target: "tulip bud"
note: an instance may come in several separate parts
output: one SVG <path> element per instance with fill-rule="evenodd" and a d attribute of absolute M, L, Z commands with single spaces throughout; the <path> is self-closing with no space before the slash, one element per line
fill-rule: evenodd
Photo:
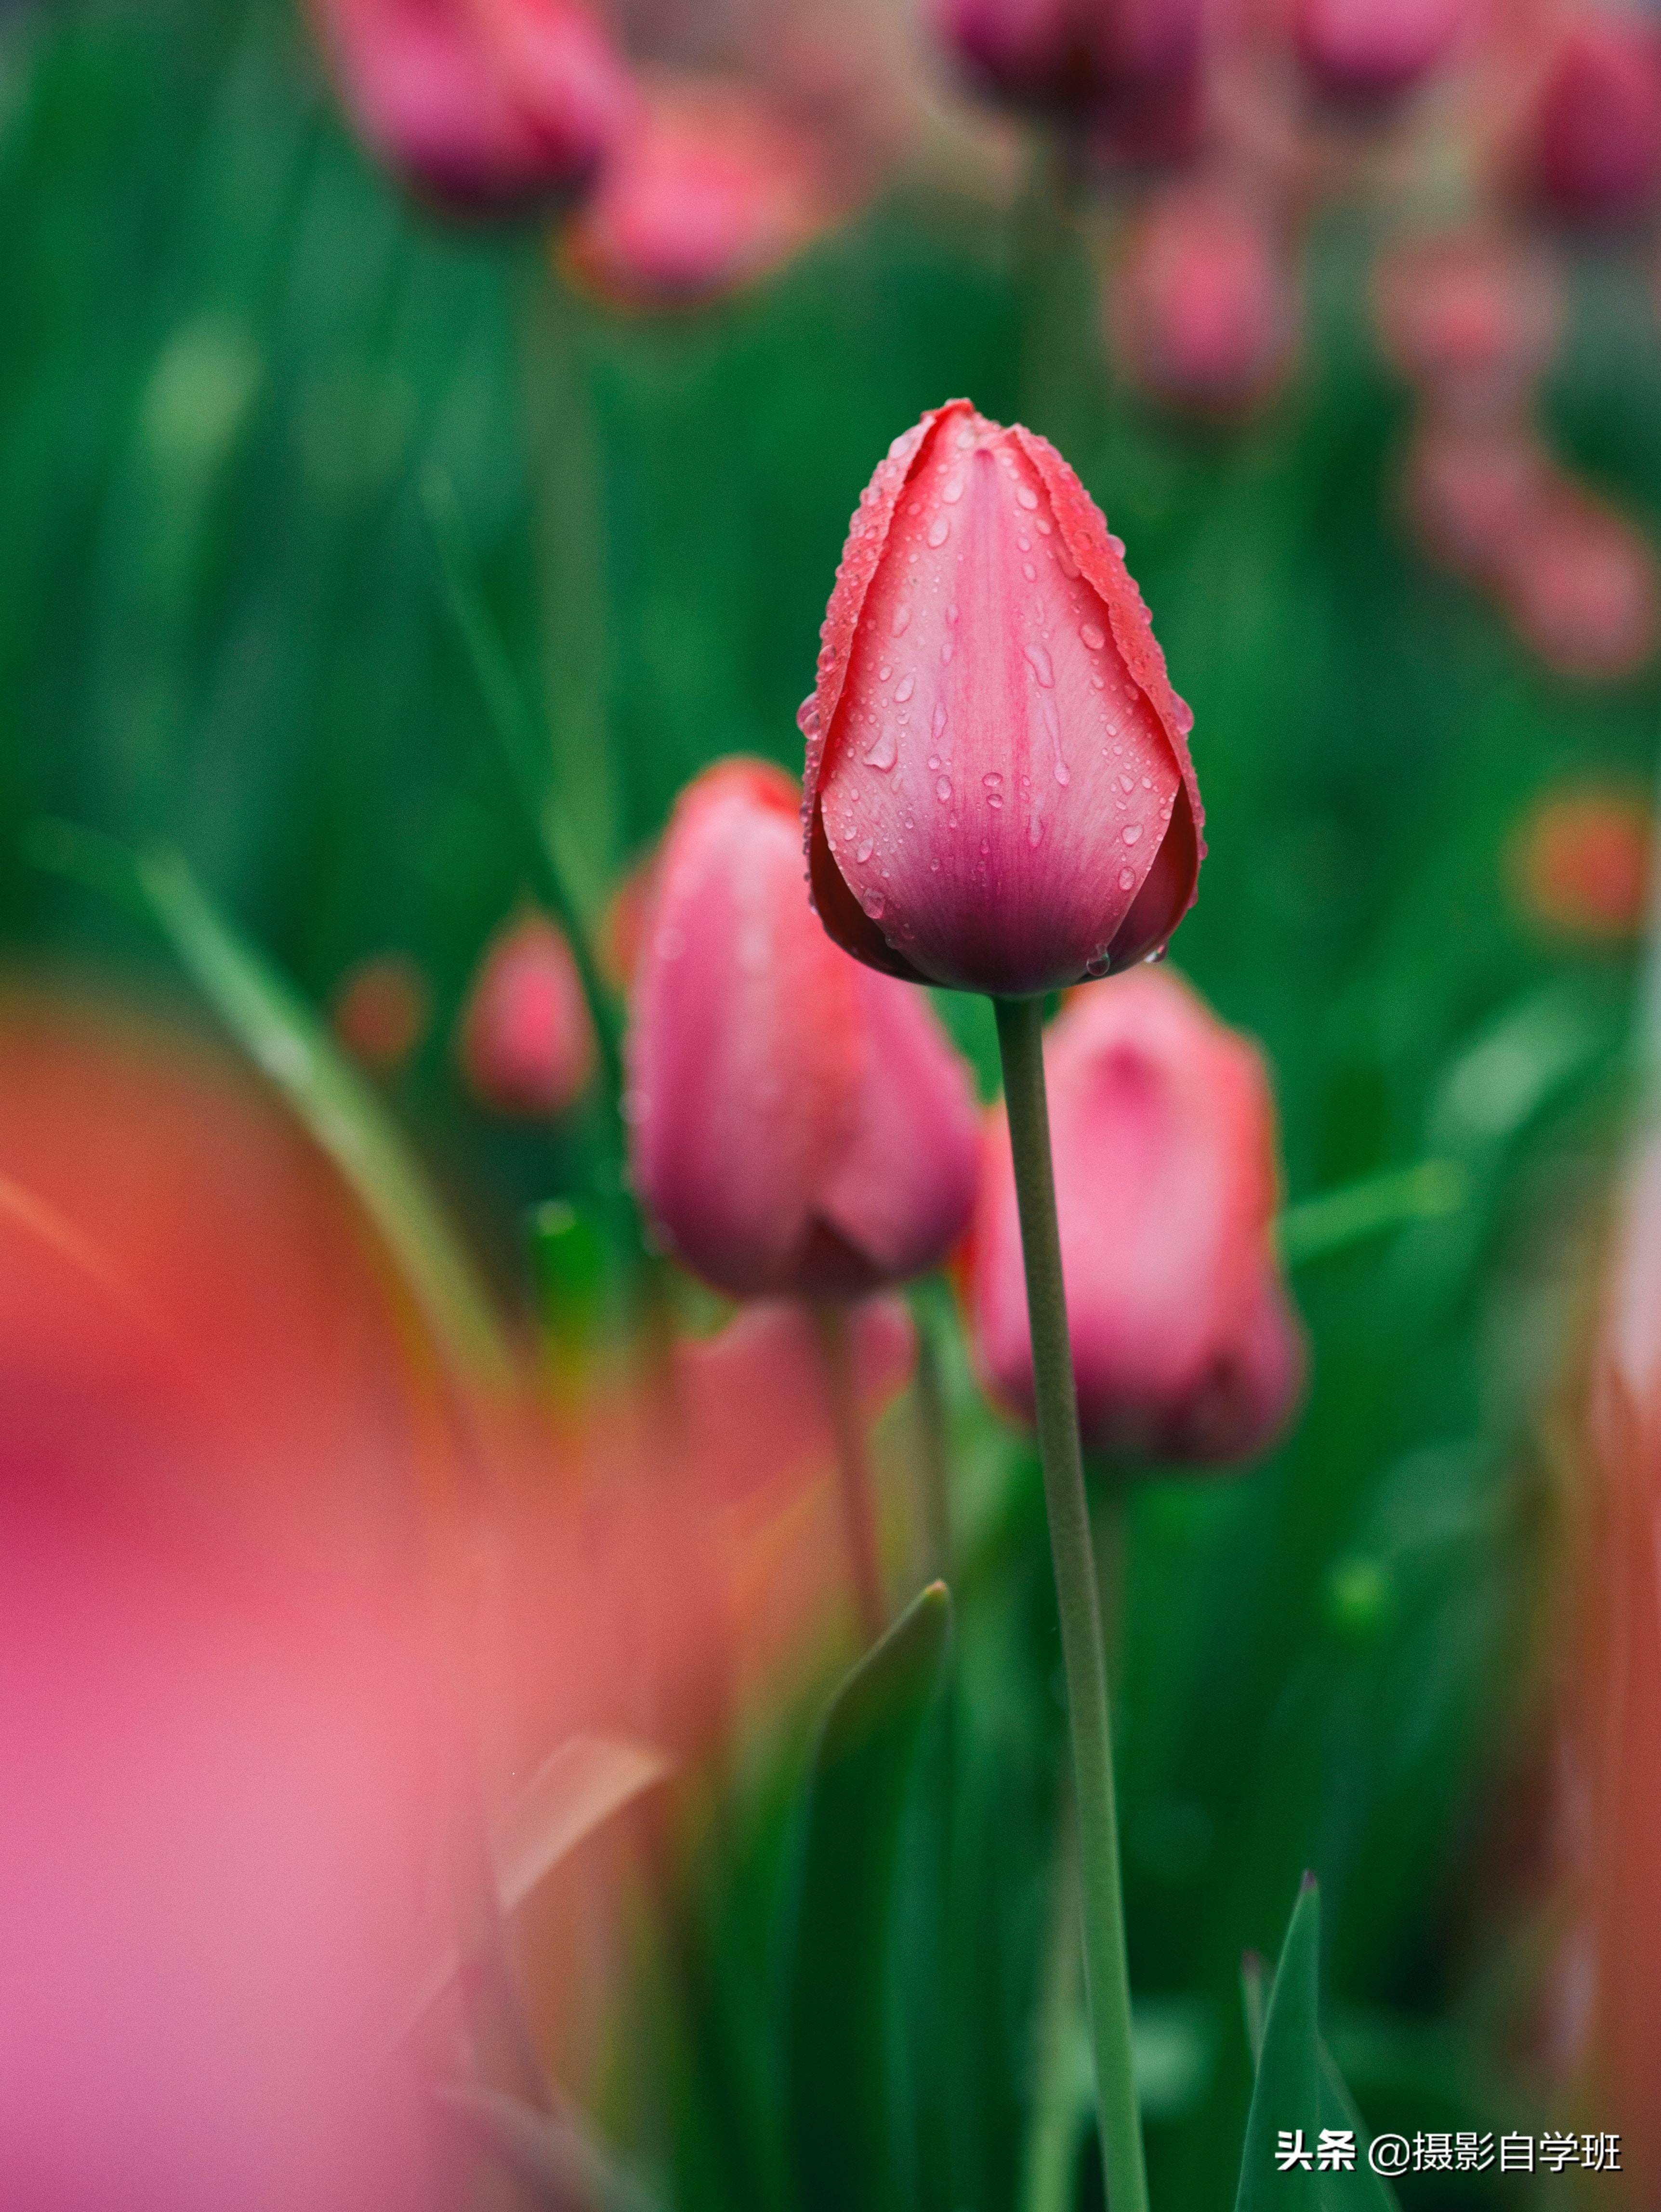
<path fill-rule="evenodd" d="M 581 0 L 313 0 L 319 30 L 346 105 L 370 146 L 414 189 L 454 212 L 490 212 L 532 205 L 582 186 L 627 126 L 635 104 L 626 64 Z"/>
<path fill-rule="evenodd" d="M 1287 1425 L 1301 1389 L 1305 1364 L 1301 1336 L 1281 1283 L 1272 1242 L 1277 1202 L 1275 1112 L 1268 1077 L 1256 1048 L 1218 1022 L 1188 988 L 1166 973 L 1147 972 L 1073 1000 L 1046 1036 L 1045 1066 L 1068 1320 L 1082 1431 L 1091 1449 L 1163 1461 L 1224 1464 L 1263 1451 Z M 970 1297 L 977 1359 L 989 1389 L 1013 1407 L 1031 1412 L 1033 1381 L 1016 1197 L 1007 1122 L 997 1114 L 987 1131 L 972 1238 Z"/>
<path fill-rule="evenodd" d="M 831 223 L 838 211 L 828 183 L 824 151 L 810 131 L 790 122 L 743 85 L 688 80 L 656 89 L 637 128 L 630 133 L 560 241 L 564 266 L 579 286 L 610 302 L 636 308 L 703 302 L 760 280 L 786 263 Z"/>
<path fill-rule="evenodd" d="M 936 33 L 976 81 L 993 94 L 1018 106 L 1080 113 L 1126 107 L 1142 99 L 1156 100 L 1195 72 L 1199 46 L 1203 0 L 934 0 Z"/>
<path fill-rule="evenodd" d="M 1148 391 L 1172 403 L 1210 413 L 1237 414 L 1269 397 L 1289 365 L 1295 326 L 1290 284 L 1269 228 L 1244 201 L 1208 185 L 1183 185 L 1164 190 L 1144 210 L 1133 228 L 1106 304 L 1110 333 L 1129 370 Z"/>
<path fill-rule="evenodd" d="M 1526 162 L 1534 191 L 1549 210 L 1570 222 L 1619 224 L 1640 215 L 1653 203 L 1661 186 L 1661 40 L 1652 23 L 1601 9 L 1578 21 L 1563 39 L 1541 85 L 1530 121 Z"/>
<path fill-rule="evenodd" d="M 1446 56 L 1469 15 L 1468 0 L 1299 0 L 1293 25 L 1299 59 L 1318 91 L 1336 102 L 1371 106 L 1401 95 L 1420 82 Z"/>
<path fill-rule="evenodd" d="M 1561 288 L 1546 258 L 1518 241 L 1469 231 L 1412 240 L 1385 257 L 1375 284 L 1375 312 L 1381 343 L 1396 368 L 1432 401 L 1442 418 L 1491 419 L 1518 409 L 1550 362 L 1561 324 Z"/>
<path fill-rule="evenodd" d="M 799 716 L 807 744 L 804 824 L 813 898 L 830 935 L 863 962 L 903 978 L 1008 996 L 1035 994 L 1127 966 L 1162 947 L 1196 896 L 1202 816 L 1186 741 L 1193 717 L 1171 689 L 1145 606 L 1101 515 L 1056 448 L 1023 428 L 1004 428 L 953 400 L 897 441 L 860 500 L 823 629 L 817 690 Z"/>
<path fill-rule="evenodd" d="M 468 1085 L 480 1103 L 502 1114 L 532 1117 L 557 1116 L 577 1099 L 593 1073 L 595 1054 L 593 1029 L 575 960 L 565 938 L 545 916 L 533 913 L 509 924 L 490 945 L 469 994 L 459 1038 L 460 1063 Z"/>
<path fill-rule="evenodd" d="M 426 978 L 417 963 L 406 954 L 388 951 L 360 961 L 343 978 L 334 999 L 331 1019 L 336 1035 L 349 1051 L 366 1066 L 388 1074 L 404 1066 L 418 1048 L 428 1030 L 431 999 Z"/>
<path fill-rule="evenodd" d="M 1571 483 L 1559 483 L 1528 518 L 1526 534 L 1515 540 L 1501 584 L 1506 604 L 1519 635 L 1548 665 L 1567 675 L 1592 681 L 1614 681 L 1634 673 L 1651 659 L 1661 637 L 1661 598 L 1655 554 L 1644 534 L 1626 517 Z"/>
<path fill-rule="evenodd" d="M 629 1109 L 635 1187 L 666 1240 L 687 1266 L 732 1296 L 852 1297 L 936 1267 L 963 1230 L 973 1197 L 977 1122 L 965 1073 L 925 1000 L 845 957 L 813 920 L 802 885 L 796 787 L 779 769 L 738 760 L 709 769 L 683 793 L 658 861 L 652 910 L 632 992 Z"/>
<path fill-rule="evenodd" d="M 1525 817 L 1512 842 L 1511 872 L 1518 902 L 1530 920 L 1562 935 L 1607 943 L 1628 942 L 1642 933 L 1648 915 L 1654 841 L 1652 811 L 1645 801 L 1629 790 L 1592 786 L 1549 792 Z"/>
<path fill-rule="evenodd" d="M 1500 582 L 1553 481 L 1553 465 L 1530 429 L 1513 423 L 1469 425 L 1433 416 L 1418 428 L 1408 457 L 1406 493 L 1409 520 L 1427 556 L 1439 565 L 1481 586 Z"/>

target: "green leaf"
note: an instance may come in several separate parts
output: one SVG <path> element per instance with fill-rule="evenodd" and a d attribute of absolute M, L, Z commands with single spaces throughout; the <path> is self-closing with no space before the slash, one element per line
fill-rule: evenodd
<path fill-rule="evenodd" d="M 372 1089 L 344 1057 L 317 1017 L 287 982 L 220 915 L 179 854 L 153 849 L 133 858 L 134 878 L 151 913 L 202 992 L 247 1053 L 284 1094 L 293 1109 L 350 1186 L 379 1230 L 433 1334 L 459 1367 L 484 1382 L 501 1385 L 511 1373 L 510 1351 L 489 1297 L 406 1142 Z"/>
<path fill-rule="evenodd" d="M 1469 1198 L 1469 1177 L 1461 1162 L 1433 1158 L 1405 1169 L 1389 1170 L 1356 1181 L 1283 1209 L 1277 1229 L 1282 1255 L 1287 1267 L 1300 1266 L 1408 1224 L 1439 1218 L 1463 1208 Z"/>
<path fill-rule="evenodd" d="M 1306 1877 L 1287 1932 L 1264 2014 L 1256 2082 L 1249 2113 L 1235 2212 L 1394 2212 L 1395 2195 L 1366 2162 L 1369 2138 L 1321 2036 L 1318 2004 L 1319 1896 L 1313 1877 Z M 1322 2130 L 1352 2130 L 1355 2150 L 1354 2168 L 1319 2171 L 1315 2156 Z M 1311 2165 L 1282 2171 L 1277 2154 L 1281 2135 L 1300 2130 Z"/>
<path fill-rule="evenodd" d="M 897 2165 L 890 1974 L 894 1881 L 902 1824 L 925 1722 L 943 1677 L 953 1613 L 944 1583 L 927 1588 L 846 1680 L 824 1717 L 814 1756 L 788 2006 L 788 2039 L 789 2121 L 801 2201 L 810 2212 L 876 2212 L 910 2201 Z"/>

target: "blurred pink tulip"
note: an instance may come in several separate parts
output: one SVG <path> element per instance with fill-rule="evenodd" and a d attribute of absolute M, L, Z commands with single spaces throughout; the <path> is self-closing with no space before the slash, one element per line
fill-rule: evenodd
<path fill-rule="evenodd" d="M 559 250 L 565 270 L 582 289 L 617 305 L 645 308 L 701 303 L 724 295 L 773 273 L 833 223 L 841 211 L 830 185 L 825 150 L 812 131 L 786 117 L 742 83 L 689 78 L 658 85 L 648 96 L 644 112 L 562 235 Z"/>
<path fill-rule="evenodd" d="M 1289 369 L 1297 327 L 1292 284 L 1272 232 L 1245 199 L 1218 185 L 1182 183 L 1162 191 L 1145 207 L 1132 227 L 1105 303 L 1110 337 L 1129 374 L 1149 392 L 1176 404 L 1210 414 L 1238 415 L 1269 397 Z"/>
<path fill-rule="evenodd" d="M 1287 1426 L 1302 1388 L 1305 1361 L 1301 1334 L 1287 1298 L 1272 1243 L 1278 1194 L 1274 1102 L 1257 1049 L 1216 1020 L 1186 985 L 1156 970 L 1077 995 L 1047 1036 L 1045 1061 L 1068 1317 L 1082 1429 L 1090 1448 L 1164 1462 L 1232 1463 L 1262 1452 Z M 1010 1406 L 1031 1413 L 1033 1372 L 1007 1122 L 997 1113 L 988 1127 L 972 1238 L 969 1293 L 977 1359 L 988 1388 Z"/>
<path fill-rule="evenodd" d="M 1443 60 L 1454 44 L 1470 11 L 1469 0 L 1296 0 L 1293 32 L 1299 58 L 1312 82 L 1328 99 L 1366 106 L 1398 96 L 1420 82 Z"/>
<path fill-rule="evenodd" d="M 974 1188 L 975 1116 L 965 1073 L 924 1000 L 845 957 L 827 939 L 810 911 L 802 881 L 796 787 L 780 769 L 740 760 L 709 769 L 684 793 L 663 848 L 633 995 L 630 1061 L 633 1170 L 641 1200 L 674 1250 L 696 1272 L 733 1296 L 851 1297 L 938 1266 L 964 1226 Z"/>
<path fill-rule="evenodd" d="M 1571 25 L 1546 69 L 1529 121 L 1525 166 L 1531 187 L 1548 210 L 1573 222 L 1619 224 L 1652 209 L 1661 191 L 1661 33 L 1652 20 L 1609 8 L 1589 11 Z"/>
<path fill-rule="evenodd" d="M 1055 447 L 1023 428 L 1005 429 L 954 400 L 897 440 L 861 498 L 821 635 L 818 688 L 799 718 L 806 739 L 806 836 L 813 897 L 830 935 L 863 962 L 904 978 L 1011 996 L 1034 994 L 1128 965 L 1163 945 L 1196 896 L 1202 817 L 1186 740 L 1193 717 L 1171 690 L 1146 608 L 1098 511 Z"/>
<path fill-rule="evenodd" d="M 1615 510 L 1573 483 L 1560 480 L 1527 517 L 1525 534 L 1514 540 L 1501 581 L 1502 595 L 1520 635 L 1549 667 L 1585 680 L 1614 681 L 1634 673 L 1651 659 L 1661 638 L 1661 589 L 1654 550 L 1638 526 Z"/>
<path fill-rule="evenodd" d="M 469 1086 L 479 1102 L 504 1114 L 538 1117 L 559 1115 L 579 1097 L 593 1073 L 595 1053 L 593 1029 L 574 957 L 564 937 L 545 916 L 532 912 L 508 925 L 490 944 L 471 989 L 459 1038 L 460 1062 Z"/>
<path fill-rule="evenodd" d="M 1470 422 L 1512 412 L 1524 402 L 1553 356 L 1561 321 L 1561 286 L 1549 260 L 1521 240 L 1475 231 L 1457 231 L 1409 240 L 1382 259 L 1374 286 L 1375 317 L 1384 349 L 1400 373 L 1415 386 L 1445 420 L 1454 416 Z"/>
<path fill-rule="evenodd" d="M 427 1032 L 431 1010 L 431 993 L 419 964 L 406 953 L 389 952 L 369 957 L 350 969 L 338 986 L 331 1011 L 332 1025 L 343 1045 L 367 1066 L 391 1073 L 406 1063 L 420 1046 Z"/>
<path fill-rule="evenodd" d="M 510 210 L 565 194 L 585 185 L 627 131 L 636 101 L 626 65 L 593 13 L 580 0 L 311 0 L 320 36 L 344 101 L 358 128 L 381 159 L 417 191 L 458 212 Z"/>
<path fill-rule="evenodd" d="M 975 80 L 995 94 L 1019 105 L 1081 112 L 1134 106 L 1138 100 L 1158 98 L 1195 74 L 1203 15 L 1202 0 L 933 0 L 936 34 Z"/>
<path fill-rule="evenodd" d="M 1406 500 L 1409 521 L 1427 556 L 1438 565 L 1480 586 L 1495 586 L 1501 580 L 1555 478 L 1555 468 L 1530 427 L 1512 422 L 1468 424 L 1433 416 L 1418 426 L 1407 459 Z"/>

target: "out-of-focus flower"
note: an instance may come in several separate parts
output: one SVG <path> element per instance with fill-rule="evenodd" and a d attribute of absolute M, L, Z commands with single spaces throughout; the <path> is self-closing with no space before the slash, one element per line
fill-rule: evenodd
<path fill-rule="evenodd" d="M 1406 498 L 1409 520 L 1428 559 L 1477 585 L 1493 586 L 1503 577 L 1555 477 L 1553 465 L 1530 428 L 1511 422 L 1472 425 L 1433 416 L 1420 423 L 1406 459 Z"/>
<path fill-rule="evenodd" d="M 1661 636 L 1661 598 L 1654 551 L 1645 535 L 1627 518 L 1579 486 L 1561 480 L 1527 518 L 1527 535 L 1517 541 L 1500 583 L 1505 602 L 1520 636 L 1548 665 L 1564 674 L 1588 680 L 1614 681 L 1633 674 L 1650 659 Z"/>
<path fill-rule="evenodd" d="M 1160 98 L 1193 76 L 1199 49 L 1202 13 L 1201 0 L 934 0 L 934 16 L 937 34 L 976 82 L 1001 99 L 1022 106 L 1096 114 Z"/>
<path fill-rule="evenodd" d="M 563 935 L 546 917 L 532 912 L 507 925 L 489 947 L 469 994 L 459 1038 L 460 1063 L 471 1090 L 483 1103 L 507 1115 L 557 1116 L 578 1098 L 594 1069 L 595 1047 L 593 1029 L 573 954 Z"/>
<path fill-rule="evenodd" d="M 1312 82 L 1326 97 L 1340 102 L 1369 105 L 1400 96 L 1426 77 L 1448 54 L 1469 15 L 1469 0 L 1297 0 L 1293 27 L 1298 57 Z"/>
<path fill-rule="evenodd" d="M 806 741 L 805 827 L 811 884 L 825 929 L 862 962 L 910 980 L 1007 995 L 1034 994 L 1123 967 L 1163 945 L 1196 896 L 1202 817 L 1186 740 L 1192 716 L 1171 689 L 1145 606 L 1098 511 L 1055 447 L 1020 427 L 1007 430 L 954 400 L 897 440 L 860 499 L 824 626 L 816 690 L 799 717 Z"/>
<path fill-rule="evenodd" d="M 629 70 L 601 24 L 582 0 L 312 0 L 313 13 L 343 99 L 366 140 L 392 170 L 418 191 L 456 212 L 493 212 L 532 205 L 583 186 L 629 128 L 636 105 Z"/>
<path fill-rule="evenodd" d="M 344 1046 L 367 1066 L 386 1073 L 398 1070 L 417 1052 L 427 1032 L 431 1012 L 431 993 L 419 964 L 407 954 L 392 951 L 369 957 L 356 964 L 343 978 L 332 1006 L 332 1025 Z"/>
<path fill-rule="evenodd" d="M 1268 1077 L 1256 1048 L 1218 1022 L 1184 984 L 1155 970 L 1077 997 L 1047 1036 L 1045 1060 L 1068 1310 L 1082 1430 L 1092 1449 L 1164 1461 L 1225 1464 L 1262 1451 L 1287 1425 L 1301 1389 L 1305 1354 L 1272 1248 L 1277 1190 L 1275 1111 Z M 1007 1404 L 1031 1413 L 1032 1376 L 1018 1214 L 1007 1123 L 1000 1113 L 989 1121 L 973 1233 L 970 1295 L 977 1358 L 989 1387 Z"/>
<path fill-rule="evenodd" d="M 557 250 L 563 267 L 578 285 L 612 304 L 642 308 L 695 305 L 720 298 L 772 274 L 833 225 L 843 211 L 830 183 L 826 149 L 811 130 L 784 115 L 742 82 L 688 77 L 659 82 L 590 196 L 562 232 Z"/>
<path fill-rule="evenodd" d="M 1546 70 L 1528 120 L 1524 163 L 1528 184 L 1548 210 L 1573 222 L 1618 224 L 1645 213 L 1661 191 L 1661 33 L 1640 15 L 1599 8 L 1582 15 L 1567 27 Z"/>
<path fill-rule="evenodd" d="M 1292 283 L 1270 228 L 1244 198 L 1218 185 L 1182 183 L 1161 191 L 1143 209 L 1132 227 L 1105 300 L 1110 337 L 1133 376 L 1149 391 L 1177 404 L 1206 413 L 1236 416 L 1270 397 L 1289 369 L 1297 329 Z"/>
<path fill-rule="evenodd" d="M 631 1151 L 636 1186 L 649 1213 L 686 1265 L 733 1296 L 852 1297 L 937 1266 L 963 1230 L 974 1191 L 976 1121 L 964 1071 L 924 999 L 847 959 L 815 922 L 802 887 L 797 788 L 782 772 L 759 763 L 729 762 L 707 771 L 684 793 L 660 853 L 649 927 L 634 986 L 630 1053 Z"/>
<path fill-rule="evenodd" d="M 1551 931 L 1581 938 L 1616 942 L 1634 939 L 1645 927 L 1649 904 L 1654 839 L 1652 815 L 1648 805 L 1628 789 L 1593 785 L 1549 792 L 1530 809 L 1513 836 L 1508 858 L 1515 896 L 1525 915 Z"/>
<path fill-rule="evenodd" d="M 1380 262 L 1374 289 L 1376 319 L 1384 350 L 1402 374 L 1416 386 L 1442 419 L 1473 422 L 1514 412 L 1548 364 L 1556 344 L 1561 316 L 1561 286 L 1549 260 L 1518 239 L 1475 231 L 1460 231 L 1412 240 L 1390 252 Z"/>

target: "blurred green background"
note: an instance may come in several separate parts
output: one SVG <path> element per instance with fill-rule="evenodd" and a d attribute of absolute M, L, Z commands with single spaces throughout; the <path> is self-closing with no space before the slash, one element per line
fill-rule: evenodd
<path fill-rule="evenodd" d="M 451 1031 L 472 965 L 524 887 L 522 828 L 444 599 L 421 489 L 435 470 L 453 488 L 488 596 L 526 687 L 544 688 L 593 901 L 657 832 L 679 786 L 713 756 L 747 749 L 800 766 L 794 719 L 848 516 L 877 456 L 924 407 L 960 392 L 1000 418 L 1017 411 L 1019 300 L 1003 226 L 943 198 L 892 193 L 754 296 L 654 322 L 555 301 L 538 236 L 447 228 L 405 204 L 347 137 L 292 11 L 269 0 L 158 0 L 5 17 L 0 41 L 0 931 L 12 966 L 94 972 L 198 1018 L 161 950 L 131 921 L 28 862 L 25 831 L 42 815 L 181 845 L 226 908 L 319 1006 L 362 957 L 399 948 L 430 978 L 438 1019 L 395 1102 L 506 1285 L 520 1281 L 523 1209 L 583 1183 L 585 1144 L 488 1123 L 455 1081 Z M 1464 1206 L 1299 1267 L 1294 1285 L 1315 1347 L 1310 1406 L 1291 1444 L 1246 1480 L 1158 1481 L 1133 1506 L 1120 1741 L 1133 1963 L 1147 2036 L 1155 2202 L 1214 2206 L 1231 2196 L 1250 2073 L 1236 1991 L 1242 1946 L 1276 1950 L 1303 1867 L 1323 1877 L 1332 2041 L 1373 2127 L 1527 2126 L 1526 2069 L 1496 2087 L 1520 2014 L 1541 1784 L 1539 1615 L 1556 1509 L 1536 1434 L 1573 1335 L 1588 1239 L 1617 1122 L 1632 979 L 1625 955 L 1564 949 L 1534 933 L 1506 892 L 1505 840 L 1530 799 L 1567 777 L 1651 775 L 1658 682 L 1591 690 L 1547 676 L 1476 600 L 1424 568 L 1396 523 L 1390 483 L 1406 404 L 1367 336 L 1367 221 L 1338 209 L 1312 240 L 1304 374 L 1266 418 L 1236 434 L 1183 428 L 1099 378 L 1073 460 L 1123 536 L 1195 727 L 1212 854 L 1175 956 L 1223 1015 L 1262 1039 L 1277 1075 L 1291 1200 L 1431 1156 L 1463 1170 Z M 921 1831 L 904 1869 L 906 1940 L 945 1965 L 916 1988 L 917 2203 L 948 2212 L 1014 2199 L 1061 1723 L 1037 1470 L 953 1368 L 958 1445 L 970 1468 L 958 1692 L 930 1758 L 954 1760 L 966 1832 L 946 1875 Z M 1585 256 L 1548 409 L 1560 448 L 1642 516 L 1661 522 L 1661 377 L 1644 272 L 1615 252 Z M 735 1947 L 787 1850 L 788 1790 L 764 1776 L 695 1910 Z M 765 1948 L 722 2017 L 765 2107 Z M 681 2128 L 681 2201 L 739 2207 L 750 2198 L 689 2118 Z M 1408 2177 L 1409 2203 L 1500 2202 L 1495 2177 Z M 946 1010 L 989 1079 L 990 1032 L 968 1002 Z"/>

